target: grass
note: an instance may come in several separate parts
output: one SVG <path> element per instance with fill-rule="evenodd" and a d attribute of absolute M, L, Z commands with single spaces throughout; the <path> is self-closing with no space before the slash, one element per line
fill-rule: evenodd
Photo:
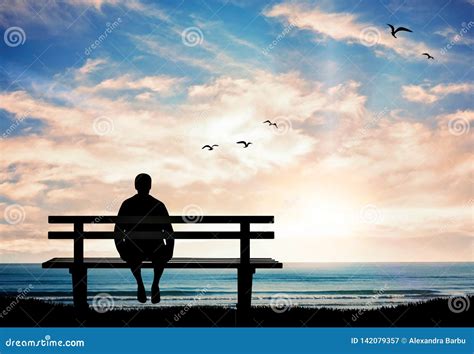
<path fill-rule="evenodd" d="M 103 313 L 99 313 L 92 308 L 78 312 L 72 306 L 28 298 L 18 299 L 11 297 L 0 297 L 0 326 L 7 327 L 28 327 L 37 325 L 43 327 L 76 327 L 80 326 L 93 327 L 211 327 L 232 327 L 237 325 L 235 309 L 213 306 L 177 307 L 161 307 L 137 309 L 113 309 Z M 438 298 L 432 300 L 393 307 L 388 307 L 372 310 L 362 310 L 352 309 L 340 310 L 325 308 L 312 308 L 292 307 L 280 313 L 275 311 L 270 307 L 253 307 L 248 320 L 240 325 L 255 327 L 344 327 L 348 326 L 357 327 L 472 327 L 474 323 L 472 311 L 469 305 L 464 311 L 457 313 L 451 312 L 448 298 Z M 467 298 L 467 305 L 472 302 L 473 296 Z"/>

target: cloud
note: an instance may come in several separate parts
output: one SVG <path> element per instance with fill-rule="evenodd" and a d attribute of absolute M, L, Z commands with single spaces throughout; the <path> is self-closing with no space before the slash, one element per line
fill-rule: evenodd
<path fill-rule="evenodd" d="M 470 130 L 474 128 L 474 111 L 468 110 L 458 110 L 455 112 L 441 115 L 437 117 L 438 127 L 443 131 L 457 137 L 461 141 L 461 136 L 469 137 Z M 472 149 L 472 141 L 466 140 L 462 146 L 466 150 Z"/>
<path fill-rule="evenodd" d="M 108 62 L 104 59 L 100 58 L 94 59 L 88 58 L 82 67 L 81 67 L 76 70 L 75 71 L 76 79 L 79 80 L 86 77 L 97 70 L 100 67 L 107 63 Z"/>
<path fill-rule="evenodd" d="M 388 27 L 379 27 L 369 23 L 360 22 L 357 16 L 351 13 L 345 13 L 343 12 L 335 13 L 326 12 L 317 7 L 313 8 L 292 3 L 282 3 L 272 7 L 265 12 L 266 17 L 276 17 L 285 19 L 289 23 L 301 29 L 311 31 L 322 37 L 323 39 L 327 38 L 352 44 L 356 43 L 372 47 L 380 55 L 386 55 L 382 48 L 391 50 L 399 55 L 408 59 L 418 60 L 422 60 L 420 53 L 434 51 L 422 42 L 417 42 L 408 38 L 411 34 L 404 36 L 400 36 L 396 39 L 391 36 Z"/>
<path fill-rule="evenodd" d="M 474 39 L 467 35 L 466 35 L 470 29 L 474 24 L 472 21 L 468 24 L 464 23 L 461 29 L 457 32 L 451 27 L 446 27 L 440 30 L 433 32 L 436 34 L 444 38 L 449 42 L 461 45 L 466 45 L 468 46 L 474 44 Z"/>
<path fill-rule="evenodd" d="M 27 215 L 24 223 L 17 225 L 0 224 L 2 257 L 34 255 L 38 261 L 70 252 L 70 243 L 48 243 L 46 219 L 50 214 L 115 214 L 120 202 L 134 193 L 133 178 L 137 173 L 146 172 L 154 177 L 153 194 L 165 202 L 172 214 L 181 214 L 187 205 L 196 204 L 207 214 L 275 214 L 277 238 L 274 243 L 257 245 L 254 251 L 259 255 L 302 261 L 333 260 L 451 260 L 468 259 L 466 241 L 471 233 L 472 207 L 468 200 L 472 193 L 472 147 L 473 111 L 457 110 L 432 116 L 406 116 L 403 106 L 377 113 L 367 109 L 379 96 L 350 70 L 347 75 L 335 75 L 326 82 L 317 81 L 321 71 L 301 72 L 306 67 L 288 52 L 283 53 L 294 72 L 277 62 L 267 71 L 257 69 L 253 58 L 241 59 L 242 47 L 257 50 L 253 44 L 221 31 L 219 26 L 201 28 L 205 38 L 200 46 L 186 48 L 181 41 L 182 25 L 173 24 L 147 37 L 134 31 L 125 34 L 142 53 L 136 53 L 144 60 L 127 72 L 127 62 L 119 63 L 112 60 L 117 53 L 112 48 L 104 58 L 89 59 L 81 66 L 55 75 L 50 82 L 33 74 L 21 83 L 23 88 L 0 92 L 0 109 L 8 113 L 1 119 L 17 118 L 26 114 L 42 122 L 42 130 L 27 130 L 29 122 L 25 119 L 21 135 L 13 134 L 0 141 L 0 162 L 5 168 L 0 171 L 0 216 L 9 204 L 18 203 L 24 207 Z M 411 41 L 416 36 L 408 33 L 393 40 L 387 29 L 372 25 L 349 13 L 331 13 L 281 4 L 267 10 L 268 16 L 281 18 L 324 39 L 331 39 L 357 45 L 366 28 L 374 29 L 376 44 L 372 47 L 378 56 L 391 54 L 424 59 L 418 54 L 426 49 L 423 44 Z M 473 84 L 407 85 L 407 95 L 424 102 L 435 102 L 450 94 L 467 93 Z M 211 255 L 208 247 L 180 241 L 176 255 L 183 256 Z M 383 215 L 383 221 L 369 226 L 360 220 L 360 210 L 367 205 L 375 205 Z M 108 6 L 124 6 L 118 2 L 87 1 L 79 4 L 70 12 L 90 6 L 90 11 L 107 13 Z M 86 244 L 89 256 L 116 255 L 112 242 L 97 244 Z M 211 249 L 222 256 L 238 256 L 238 249 L 219 245 Z M 216 43 L 235 45 L 240 51 L 236 57 Z M 219 143 L 219 148 L 211 152 L 200 149 L 204 144 Z M 254 143 L 246 150 L 234 143 L 239 140 L 249 140 Z M 165 76 L 146 72 L 149 62 Z M 428 250 L 423 246 L 430 241 L 445 248 Z M 278 121 L 279 129 L 262 124 L 267 119 Z M 135 1 L 135 11 L 148 11 Z M 341 65 L 334 56 L 333 72 Z M 160 55 L 164 65 L 156 65 L 156 55 Z M 50 14 L 61 16 L 60 8 Z M 393 251 L 394 245 L 400 245 L 401 251 Z"/>
<path fill-rule="evenodd" d="M 144 92 L 142 93 L 135 96 L 136 100 L 147 101 L 153 98 L 153 96 L 151 92 Z"/>
<path fill-rule="evenodd" d="M 474 84 L 470 83 L 452 83 L 450 84 L 439 84 L 435 86 L 423 85 L 406 85 L 402 86 L 402 96 L 406 99 L 413 102 L 417 102 L 421 103 L 428 104 L 434 103 L 444 98 L 449 95 L 456 94 L 468 94 L 473 92 L 474 88 Z"/>
<path fill-rule="evenodd" d="M 66 107 L 21 91 L 0 94 L 0 107 L 15 115 L 30 110 L 48 125 L 44 134 L 9 138 L 0 141 L 2 166 L 7 166 L 0 175 L 1 196 L 8 201 L 0 205 L 0 212 L 13 201 L 26 209 L 26 221 L 20 225 L 0 225 L 2 236 L 1 255 L 9 257 L 11 252 L 40 259 L 50 252 L 54 256 L 70 252 L 70 245 L 58 244 L 54 253 L 46 239 L 47 225 L 43 222 L 49 214 L 114 214 L 122 200 L 133 194 L 133 177 L 140 172 L 150 173 L 154 178 L 153 193 L 166 202 L 171 213 L 180 215 L 187 204 L 198 204 L 205 214 L 264 213 L 276 216 L 277 239 L 271 249 L 258 245 L 254 252 L 283 259 L 314 261 L 325 256 L 335 244 L 342 253 L 361 260 L 381 260 L 366 254 L 367 247 L 375 252 L 395 239 L 402 244 L 423 244 L 432 238 L 434 244 L 450 233 L 451 243 L 445 248 L 456 253 L 464 247 L 471 210 L 468 203 L 473 174 L 468 134 L 453 135 L 448 123 L 457 117 L 473 121 L 474 111 L 460 111 L 434 117 L 437 123 L 434 127 L 405 118 L 399 111 L 395 120 L 390 111 L 377 116 L 366 110 L 366 97 L 360 94 L 360 83 L 350 81 L 329 87 L 319 82 L 308 81 L 295 71 L 279 75 L 257 70 L 250 78 L 220 76 L 199 85 L 189 85 L 186 98 L 169 107 L 153 102 L 140 103 L 92 96 L 87 105 L 75 100 L 74 87 Z M 367 204 L 376 205 L 384 216 L 383 224 L 369 225 L 360 221 L 360 210 Z M 113 243 L 87 245 L 89 256 L 114 255 Z M 192 248 L 194 256 L 209 255 L 204 247 L 194 247 L 184 242 L 178 246 L 176 254 L 184 256 Z M 104 115 L 110 119 L 112 129 L 99 136 L 94 128 L 95 119 Z M 431 260 L 441 255 L 434 249 L 405 255 L 403 259 Z M 264 119 L 288 121 L 290 127 L 281 133 L 261 123 Z M 219 148 L 212 152 L 200 150 L 201 145 L 218 142 Z M 234 143 L 243 139 L 253 141 L 253 145 L 245 150 Z M 223 256 L 233 256 L 233 247 L 218 246 Z M 327 251 L 320 253 L 307 251 L 308 245 L 319 245 Z M 397 252 L 387 252 L 387 259 L 399 260 Z M 442 259 L 453 260 L 445 251 Z M 381 241 L 366 240 L 369 236 Z"/>
<path fill-rule="evenodd" d="M 172 91 L 177 89 L 183 81 L 182 79 L 163 75 L 159 76 L 148 76 L 136 78 L 130 75 L 124 75 L 105 80 L 93 86 L 83 86 L 76 89 L 77 92 L 82 93 L 87 93 L 91 94 L 103 91 L 130 90 L 149 90 L 156 93 L 166 94 L 170 94 Z"/>
<path fill-rule="evenodd" d="M 114 7 L 123 7 L 129 11 L 139 12 L 143 16 L 153 17 L 162 21 L 170 21 L 165 12 L 154 4 L 153 6 L 143 3 L 139 0 L 85 0 L 63 1 L 49 1 L 45 3 L 39 2 L 32 0 L 13 0 L 6 2 L 0 2 L 0 26 L 4 27 L 15 26 L 27 27 L 33 24 L 38 24 L 57 34 L 62 33 L 66 30 L 71 30 L 77 25 L 80 29 L 84 26 L 90 26 L 90 21 L 83 22 L 79 19 L 88 11 L 91 11 L 102 14 L 104 9 L 109 6 Z"/>
<path fill-rule="evenodd" d="M 365 98 L 357 94 L 358 85 L 354 83 L 332 87 L 327 90 L 319 85 L 312 85 L 294 73 L 277 75 L 257 71 L 252 79 L 237 79 L 223 76 L 203 85 L 189 86 L 188 98 L 172 109 L 156 104 L 143 104 L 117 99 L 110 99 L 93 95 L 77 100 L 84 86 L 78 86 L 62 96 L 66 103 L 60 105 L 47 100 L 34 97 L 24 90 L 0 94 L 0 108 L 18 116 L 30 112 L 47 125 L 42 136 L 12 137 L 0 142 L 4 153 L 3 164 L 9 165 L 21 162 L 68 165 L 71 171 L 86 170 L 97 179 L 107 175 L 109 180 L 129 179 L 130 172 L 148 168 L 164 173 L 166 183 L 174 185 L 184 185 L 200 181 L 232 180 L 250 178 L 255 169 L 270 170 L 297 161 L 298 157 L 310 152 L 315 140 L 298 128 L 298 123 L 312 118 L 319 112 L 338 112 L 346 115 L 352 107 L 363 106 Z M 100 82 L 96 90 L 130 89 L 147 89 L 151 91 L 169 89 L 177 82 L 172 79 L 163 80 L 152 77 L 130 80 L 127 76 Z M 288 131 L 280 136 L 261 123 L 264 119 L 278 119 L 288 123 Z M 94 125 L 97 119 L 102 117 L 110 118 L 110 134 L 98 135 Z M 242 139 L 253 140 L 254 153 L 243 155 L 234 142 Z M 222 147 L 212 155 L 201 151 L 201 146 L 209 143 L 218 143 Z M 121 172 L 115 170 L 123 161 L 127 161 L 127 169 Z M 267 97 L 282 96 L 278 102 L 270 102 Z"/>
<path fill-rule="evenodd" d="M 77 0 L 73 2 L 72 1 L 71 5 L 76 6 L 80 6 L 89 7 L 91 6 L 99 10 L 104 6 L 107 5 L 116 5 L 122 2 L 121 0 Z"/>
<path fill-rule="evenodd" d="M 193 47 L 189 47 L 182 43 L 182 34 L 185 28 L 175 25 L 170 28 L 169 34 L 164 36 L 162 35 L 131 35 L 130 37 L 138 48 L 143 51 L 155 56 L 157 55 L 166 60 L 179 65 L 184 64 L 194 69 L 191 74 L 199 77 L 201 73 L 195 69 L 200 69 L 204 71 L 218 75 L 231 74 L 241 75 L 245 73 L 251 74 L 254 67 L 258 67 L 258 63 L 255 59 L 245 60 L 241 57 L 237 58 L 228 54 L 225 50 L 228 46 L 224 48 L 211 42 L 212 32 L 216 29 L 203 30 L 203 41 L 200 45 Z M 241 39 L 238 44 L 240 46 L 247 44 L 248 48 L 251 44 Z M 237 43 L 235 39 L 230 39 L 232 42 Z M 230 38 L 228 34 L 225 35 Z"/>

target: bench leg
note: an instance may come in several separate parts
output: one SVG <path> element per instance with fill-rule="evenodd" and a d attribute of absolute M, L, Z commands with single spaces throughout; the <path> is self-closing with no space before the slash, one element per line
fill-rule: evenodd
<path fill-rule="evenodd" d="M 237 321 L 238 325 L 243 325 L 248 324 L 251 306 L 252 285 L 253 275 L 255 272 L 255 268 L 244 267 L 240 267 L 238 270 L 238 292 L 237 315 Z"/>
<path fill-rule="evenodd" d="M 77 310 L 88 309 L 87 296 L 87 268 L 83 267 L 74 267 L 69 270 L 72 276 L 73 301 L 75 309 Z"/>

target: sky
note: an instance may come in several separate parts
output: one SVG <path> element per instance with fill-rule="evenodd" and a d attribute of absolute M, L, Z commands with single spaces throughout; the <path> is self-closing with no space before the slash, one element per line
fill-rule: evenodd
<path fill-rule="evenodd" d="M 473 85 L 474 5 L 472 0 L 442 1 L 264 1 L 236 0 L 203 1 L 89 0 L 37 2 L 0 0 L 0 262 L 43 262 L 51 257 L 72 255 L 72 242 L 47 239 L 47 215 L 116 215 L 122 201 L 134 194 L 133 179 L 139 173 L 149 173 L 153 179 L 152 195 L 164 202 L 172 215 L 275 215 L 275 224 L 262 227 L 275 232 L 275 239 L 252 241 L 252 256 L 296 262 L 372 262 L 473 261 L 474 172 L 472 159 L 474 122 Z M 174 256 L 237 257 L 238 241 L 178 241 Z M 86 241 L 86 256 L 116 256 L 112 240 Z M 387 24 L 406 27 L 414 32 L 398 32 L 394 39 Z M 210 152 L 201 148 L 208 143 L 220 145 Z M 247 149 L 235 143 L 241 140 L 253 142 Z M 267 119 L 278 124 L 278 128 L 262 123 Z M 427 59 L 423 52 L 430 53 L 435 59 Z"/>

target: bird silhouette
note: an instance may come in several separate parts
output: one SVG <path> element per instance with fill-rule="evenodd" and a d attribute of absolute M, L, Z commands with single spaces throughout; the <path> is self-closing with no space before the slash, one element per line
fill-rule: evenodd
<path fill-rule="evenodd" d="M 391 33 L 394 38 L 397 38 L 395 34 L 400 31 L 402 31 L 413 32 L 413 31 L 407 28 L 403 27 L 398 27 L 396 30 L 393 25 L 389 24 L 387 24 L 391 29 Z"/>
<path fill-rule="evenodd" d="M 429 54 L 430 53 L 422 53 L 422 55 L 426 55 L 427 57 L 427 59 L 433 59 L 434 61 L 434 57 Z"/>
<path fill-rule="evenodd" d="M 215 149 L 213 148 L 219 146 L 216 144 L 211 145 L 213 146 L 209 145 L 206 145 L 201 148 L 204 149 L 206 148 L 210 151 Z"/>
<path fill-rule="evenodd" d="M 251 144 L 252 144 L 252 142 L 238 141 L 237 144 L 242 144 L 246 145 L 243 147 L 246 148 Z"/>
<path fill-rule="evenodd" d="M 274 127 L 278 128 L 278 125 L 277 124 L 270 121 L 271 120 L 267 120 L 262 123 L 266 124 L 264 123 L 269 123 L 269 126 L 276 126 Z"/>

